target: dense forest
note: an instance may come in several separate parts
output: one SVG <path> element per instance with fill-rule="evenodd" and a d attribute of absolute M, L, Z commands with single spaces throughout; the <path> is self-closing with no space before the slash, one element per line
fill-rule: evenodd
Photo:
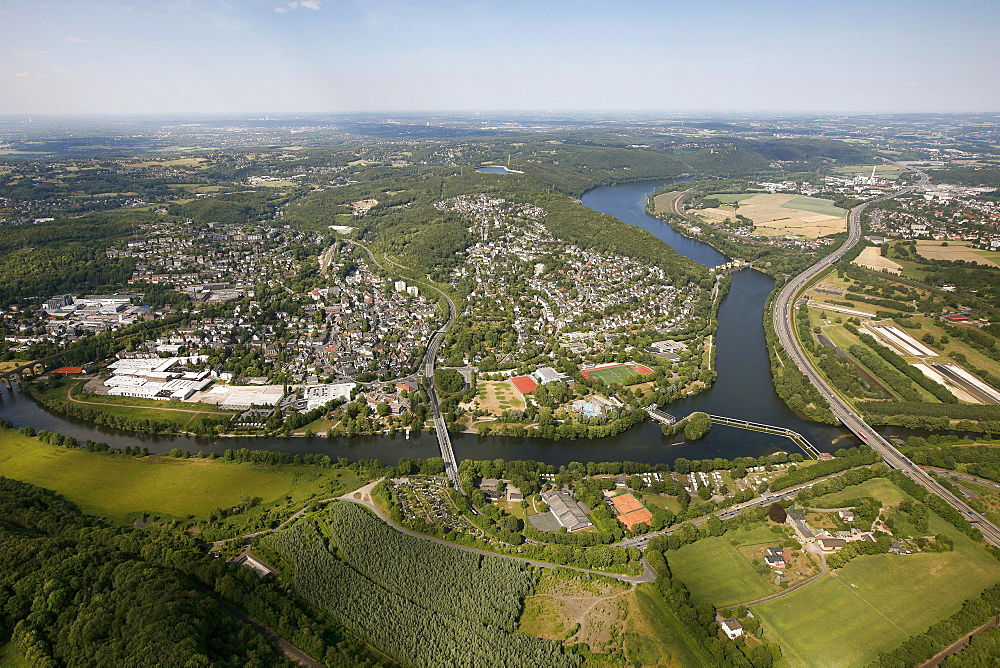
<path fill-rule="evenodd" d="M 208 557 L 195 539 L 170 528 L 141 530 L 117 527 L 99 519 L 83 515 L 77 508 L 48 490 L 0 477 L 0 610 L 0 646 L 10 638 L 19 652 L 34 666 L 261 666 L 291 665 L 277 649 L 233 611 L 243 611 L 303 651 L 330 666 L 382 665 L 384 659 L 332 620 L 290 595 L 275 580 L 261 580 L 254 572 Z"/>
<path fill-rule="evenodd" d="M 120 286 L 131 277 L 133 263 L 131 259 L 113 259 L 107 257 L 105 250 L 118 241 L 129 236 L 133 231 L 135 225 L 150 220 L 154 215 L 147 212 L 124 211 L 88 215 L 78 218 L 5 228 L 0 238 L 0 308 L 26 300 L 70 292 L 89 291 L 108 286 Z"/>
<path fill-rule="evenodd" d="M 0 477 L 0 609 L 0 639 L 12 637 L 19 651 L 35 666 L 187 665 L 270 666 L 283 664 L 282 656 L 254 629 L 227 612 L 218 599 L 199 582 L 175 566 L 190 557 L 190 548 L 174 536 L 116 529 L 84 515 L 49 491 Z"/>
<path fill-rule="evenodd" d="M 533 590 L 535 576 L 516 563 L 497 557 L 482 557 L 400 534 L 355 505 L 346 503 L 330 506 L 322 520 L 303 520 L 268 539 L 270 544 L 292 568 L 294 592 L 370 640 L 403 664 L 424 666 L 498 664 L 509 666 L 573 666 L 582 663 L 579 656 L 564 653 L 560 644 L 514 632 L 522 598 Z M 331 536 L 328 545 L 320 529 Z"/>

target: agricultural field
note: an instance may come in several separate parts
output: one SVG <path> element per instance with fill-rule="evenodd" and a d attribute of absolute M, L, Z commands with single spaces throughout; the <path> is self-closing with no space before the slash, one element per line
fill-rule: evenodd
<path fill-rule="evenodd" d="M 476 409 L 482 410 L 494 415 L 499 415 L 508 410 L 524 409 L 525 405 L 523 398 L 514 388 L 509 381 L 477 381 Z"/>
<path fill-rule="evenodd" d="M 838 165 L 831 169 L 832 174 L 840 177 L 847 178 L 853 177 L 859 175 L 870 177 L 872 173 L 872 165 Z M 876 176 L 892 180 L 896 180 L 899 176 L 907 171 L 905 168 L 892 164 L 880 164 L 876 166 Z"/>
<path fill-rule="evenodd" d="M 279 188 L 292 188 L 297 187 L 301 184 L 291 181 L 263 181 L 256 184 L 256 187 Z"/>
<path fill-rule="evenodd" d="M 735 605 L 774 593 L 775 589 L 755 570 L 754 566 L 741 552 L 739 548 L 756 545 L 773 546 L 779 544 L 784 535 L 773 533 L 769 528 L 761 526 L 748 531 L 740 529 L 730 531 L 722 536 L 703 539 L 667 553 L 668 563 L 675 578 L 683 582 L 690 592 L 695 604 L 707 602 L 719 608 Z"/>
<path fill-rule="evenodd" d="M 943 242 L 926 240 L 928 241 L 917 241 L 916 249 L 919 256 L 930 259 L 954 261 L 959 260 L 964 260 L 968 262 L 973 262 L 993 267 L 1000 267 L 994 258 L 1000 257 L 1000 253 L 973 249 L 969 242 L 959 241 L 953 241 Z"/>
<path fill-rule="evenodd" d="M 224 189 L 225 186 L 197 184 L 169 184 L 169 187 L 181 190 L 184 190 L 190 193 L 202 193 L 200 194 L 218 192 Z"/>
<path fill-rule="evenodd" d="M 653 198 L 654 212 L 659 213 L 672 212 L 674 203 L 682 191 L 673 191 L 661 194 Z"/>
<path fill-rule="evenodd" d="M 820 656 L 829 661 L 823 665 L 849 667 L 868 665 L 877 653 L 893 648 L 910 635 L 921 632 L 934 622 L 948 616 L 958 609 L 963 601 L 1000 580 L 1000 563 L 981 547 L 935 514 L 931 513 L 928 534 L 947 534 L 954 542 L 955 551 L 906 555 L 879 555 L 858 557 L 836 572 L 787 595 L 754 607 L 753 611 L 761 620 L 770 637 L 781 644 L 790 666 L 815 666 L 815 657 Z M 876 479 L 821 498 L 831 502 L 840 502 L 848 498 L 868 495 L 890 504 L 907 496 L 885 479 Z"/>
<path fill-rule="evenodd" d="M 272 503 L 287 495 L 303 503 L 314 494 L 353 489 L 363 484 L 352 471 L 306 467 L 283 467 L 157 456 L 139 458 L 123 455 L 108 455 L 48 445 L 10 430 L 0 430 L 0 475 L 53 490 L 81 507 L 82 511 L 122 522 L 144 513 L 183 518 L 191 514 L 197 518 L 206 518 L 213 509 L 234 507 L 247 494 L 261 498 L 263 504 Z"/>
<path fill-rule="evenodd" d="M 902 274 L 902 267 L 895 261 L 883 256 L 881 248 L 877 246 L 869 246 L 864 248 L 857 258 L 852 261 L 853 264 L 881 272 L 885 272 L 897 275 Z"/>
<path fill-rule="evenodd" d="M 754 225 L 754 234 L 764 236 L 778 236 L 794 234 L 813 239 L 846 230 L 846 211 L 835 206 L 828 200 L 791 194 L 752 194 L 748 197 L 736 201 L 736 196 L 709 196 L 719 198 L 724 197 L 732 202 L 719 207 L 697 210 L 698 214 L 711 224 L 721 222 L 727 218 L 733 219 L 738 215 L 751 219 Z"/>
<path fill-rule="evenodd" d="M 190 158 L 181 158 L 157 160 L 149 160 L 123 163 L 123 167 L 129 169 L 144 168 L 153 166 L 174 167 L 192 167 L 199 166 L 206 161 L 206 158 L 194 157 Z"/>
<path fill-rule="evenodd" d="M 518 629 L 522 633 L 561 642 L 568 646 L 582 642 L 590 650 L 587 659 L 600 665 L 602 657 L 610 655 L 624 656 L 627 661 L 635 665 L 652 666 L 682 666 L 699 665 L 699 658 L 685 640 L 685 634 L 659 593 L 652 585 L 631 586 L 609 579 L 576 576 L 566 571 L 544 571 L 533 595 L 526 597 Z"/>

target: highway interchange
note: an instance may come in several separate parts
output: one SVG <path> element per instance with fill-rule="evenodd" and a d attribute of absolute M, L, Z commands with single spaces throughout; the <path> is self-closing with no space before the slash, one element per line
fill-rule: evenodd
<path fill-rule="evenodd" d="M 888 465 L 901 471 L 914 481 L 940 497 L 961 513 L 981 531 L 988 542 L 1000 548 L 1000 529 L 980 515 L 963 500 L 938 482 L 906 457 L 869 425 L 840 397 L 820 374 L 812 367 L 794 333 L 794 308 L 798 296 L 806 286 L 823 271 L 841 259 L 860 240 L 861 232 L 860 216 L 864 209 L 871 204 L 911 192 L 925 185 L 928 179 L 926 173 L 916 170 L 920 176 L 919 182 L 915 185 L 856 206 L 850 212 L 848 219 L 848 238 L 841 247 L 788 282 L 779 293 L 773 308 L 773 323 L 778 340 L 795 364 L 801 370 L 829 404 L 834 415 L 861 440 L 879 452 Z"/>

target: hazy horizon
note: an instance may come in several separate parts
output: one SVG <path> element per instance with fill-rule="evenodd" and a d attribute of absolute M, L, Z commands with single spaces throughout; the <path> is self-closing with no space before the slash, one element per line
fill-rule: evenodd
<path fill-rule="evenodd" d="M 1000 3 L 972 0 L 944 3 L 896 0 L 881 3 L 721 2 L 701 5 L 643 0 L 613 4 L 596 0 L 498 3 L 445 0 L 422 2 L 378 2 L 374 0 L 154 0 L 138 3 L 93 0 L 86 2 L 45 1 L 0 3 L 0 114 L 282 114 L 532 112 L 819 114 L 986 113 L 1000 111 L 1000 43 L 994 32 L 1000 21 Z"/>

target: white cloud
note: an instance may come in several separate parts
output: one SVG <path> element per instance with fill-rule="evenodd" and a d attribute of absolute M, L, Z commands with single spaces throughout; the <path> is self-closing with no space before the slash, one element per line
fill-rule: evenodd
<path fill-rule="evenodd" d="M 309 9 L 315 11 L 319 11 L 321 7 L 321 3 L 320 0 L 292 0 L 283 3 L 274 9 L 275 12 L 283 14 L 295 9 L 302 8 Z"/>
<path fill-rule="evenodd" d="M 90 40 L 74 36 L 69 36 L 71 37 L 67 37 L 67 41 L 75 43 L 84 44 L 89 44 Z"/>

